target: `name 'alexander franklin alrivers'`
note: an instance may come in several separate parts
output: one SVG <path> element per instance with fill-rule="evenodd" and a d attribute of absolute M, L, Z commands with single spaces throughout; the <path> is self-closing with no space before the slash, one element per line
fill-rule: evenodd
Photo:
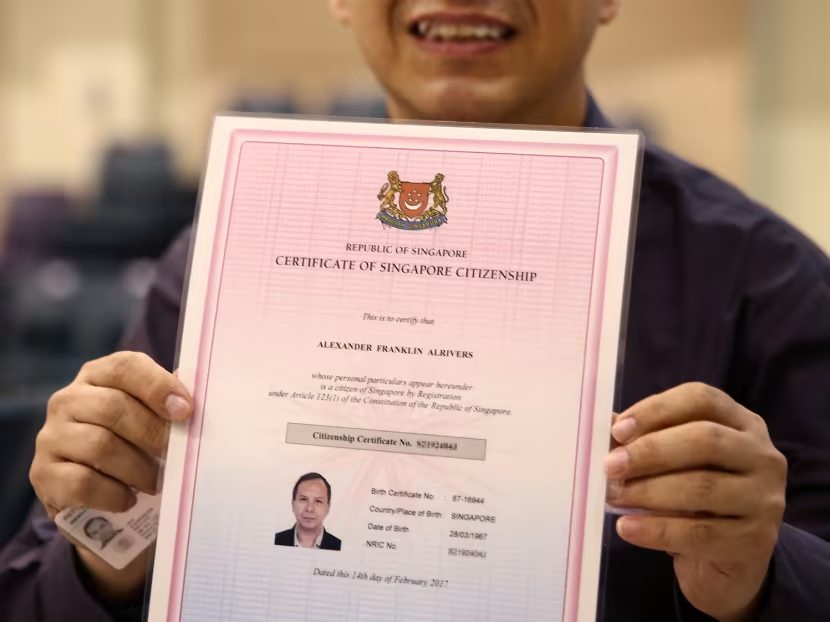
<path fill-rule="evenodd" d="M 377 345 L 362 343 L 339 342 L 329 341 L 320 341 L 317 348 L 344 350 L 349 350 L 395 354 L 421 355 L 467 359 L 473 359 L 473 352 L 466 351 L 441 349 L 429 349 L 425 352 L 423 348 L 406 346 L 399 346 Z"/>

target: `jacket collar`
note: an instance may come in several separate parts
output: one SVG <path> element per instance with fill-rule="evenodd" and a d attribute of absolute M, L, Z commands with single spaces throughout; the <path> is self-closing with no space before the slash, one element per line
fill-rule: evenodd
<path fill-rule="evenodd" d="M 613 129 L 614 127 L 612 123 L 607 119 L 598 105 L 592 94 L 588 93 L 588 107 L 584 124 L 583 124 L 585 128 L 590 128 Z"/>

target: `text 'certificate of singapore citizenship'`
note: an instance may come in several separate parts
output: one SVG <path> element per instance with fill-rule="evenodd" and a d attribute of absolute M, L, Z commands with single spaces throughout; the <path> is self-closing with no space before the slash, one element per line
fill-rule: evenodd
<path fill-rule="evenodd" d="M 149 613 L 149 622 L 308 621 L 594 621 L 597 605 L 606 480 L 601 464 L 609 445 L 641 139 L 639 134 L 398 124 L 227 116 L 216 119 L 192 252 L 179 354 L 179 376 L 193 393 L 196 407 L 192 422 L 173 428 L 168 451 Z"/>

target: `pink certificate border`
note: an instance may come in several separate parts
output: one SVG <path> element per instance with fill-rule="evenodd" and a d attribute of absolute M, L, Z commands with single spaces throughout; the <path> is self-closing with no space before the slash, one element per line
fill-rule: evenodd
<path fill-rule="evenodd" d="M 570 527 L 563 618 L 566 622 L 577 622 L 591 451 L 606 277 L 614 206 L 612 199 L 616 185 L 619 151 L 617 146 L 437 138 L 422 138 L 376 135 L 347 135 L 321 133 L 254 130 L 236 130 L 231 133 L 215 229 L 194 385 L 194 412 L 189 424 L 179 508 L 179 518 L 176 529 L 167 618 L 168 622 L 180 622 L 181 618 L 193 506 L 204 419 L 204 412 L 218 309 L 225 264 L 225 258 L 238 176 L 238 163 L 245 144 L 252 142 L 272 144 L 295 144 L 340 147 L 350 146 L 402 150 L 401 142 L 406 141 L 406 151 L 428 150 L 599 159 L 603 166 L 592 270 L 592 286 L 586 335 L 577 450 L 572 493 L 572 513 Z M 597 261 L 601 270 L 595 284 Z"/>

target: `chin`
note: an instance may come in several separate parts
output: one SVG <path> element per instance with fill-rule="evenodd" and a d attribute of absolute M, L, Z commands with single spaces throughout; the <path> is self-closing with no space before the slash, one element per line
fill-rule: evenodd
<path fill-rule="evenodd" d="M 508 122 L 519 106 L 519 102 L 509 95 L 513 91 L 508 85 L 492 82 L 486 85 L 479 82 L 472 84 L 466 84 L 453 81 L 452 83 L 437 84 L 409 97 L 399 98 L 404 102 L 403 109 L 413 111 L 409 114 L 425 120 L 478 123 L 499 123 Z"/>

